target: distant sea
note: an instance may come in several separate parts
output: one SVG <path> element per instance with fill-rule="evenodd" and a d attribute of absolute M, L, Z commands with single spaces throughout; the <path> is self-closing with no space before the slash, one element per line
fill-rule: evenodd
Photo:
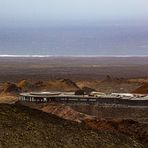
<path fill-rule="evenodd" d="M 104 26 L 100 26 L 90 27 L 49 27 L 41 28 L 43 27 L 29 28 L 0 28 L 0 57 L 35 57 L 66 56 L 118 56 L 148 56 L 148 26 L 116 25 L 108 25 Z"/>

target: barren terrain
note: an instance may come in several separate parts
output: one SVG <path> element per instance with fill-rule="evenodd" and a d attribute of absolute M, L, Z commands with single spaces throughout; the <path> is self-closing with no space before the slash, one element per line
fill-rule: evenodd
<path fill-rule="evenodd" d="M 23 79 L 26 79 L 31 81 L 42 80 L 40 81 L 47 80 L 51 79 L 50 80 L 58 78 L 63 78 L 75 80 L 97 80 L 104 79 L 108 75 L 119 78 L 138 78 L 147 77 L 148 75 L 148 57 L 91 57 L 80 57 L 60 57 L 38 58 L 2 58 L 1 56 L 0 61 L 0 80 L 1 82 L 8 81 L 19 81 Z"/>
<path fill-rule="evenodd" d="M 25 148 L 34 147 L 44 147 L 42 148 L 51 147 L 67 147 L 71 148 L 80 147 L 103 147 L 101 148 L 108 147 L 117 147 L 126 148 L 126 147 L 130 148 L 134 147 L 139 148 L 146 145 L 144 140 L 143 142 L 139 140 L 135 137 L 131 135 L 127 135 L 121 132 L 108 130 L 95 129 L 91 124 L 94 124 L 90 122 L 79 123 L 68 121 L 57 117 L 53 115 L 49 114 L 43 112 L 19 105 L 12 105 L 0 104 L 0 146 L 5 148 L 10 147 L 27 147 Z M 143 125 L 137 123 L 144 131 Z M 132 121 L 129 125 L 134 123 Z"/>
<path fill-rule="evenodd" d="M 118 58 L 120 57 L 81 58 L 71 57 L 67 58 L 61 57 L 53 57 L 49 58 L 0 58 L 0 104 L 0 130 L 0 147 L 47 147 L 126 147 L 148 147 L 148 108 L 136 108 L 108 106 L 78 105 L 69 106 L 62 104 L 52 104 L 40 105 L 35 104 L 31 106 L 27 104 L 30 108 L 21 105 L 17 103 L 14 105 L 20 92 L 31 91 L 75 91 L 80 89 L 87 90 L 94 90 L 106 93 L 119 92 L 127 93 L 128 92 L 139 92 L 144 94 L 148 94 L 148 57 L 126 57 Z"/>

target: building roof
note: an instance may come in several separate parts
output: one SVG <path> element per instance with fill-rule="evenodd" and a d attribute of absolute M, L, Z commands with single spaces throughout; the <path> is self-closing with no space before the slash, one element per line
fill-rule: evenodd
<path fill-rule="evenodd" d="M 109 98 L 107 99 L 112 99 L 116 98 L 114 99 L 129 100 L 140 100 L 138 101 L 147 100 L 148 102 L 148 95 L 142 96 L 143 95 L 138 95 L 122 94 L 118 93 L 120 94 L 117 93 L 108 95 L 104 94 L 97 96 L 79 95 L 75 95 L 75 93 L 73 92 L 29 92 L 25 93 L 20 93 L 20 96 L 31 97 L 37 97 L 35 98 L 42 97 L 40 98 L 50 97 L 54 98 L 57 97 L 61 98 L 62 97 L 80 98 L 90 98 L 95 99 L 93 98 L 98 99 L 96 98 L 101 99 Z"/>

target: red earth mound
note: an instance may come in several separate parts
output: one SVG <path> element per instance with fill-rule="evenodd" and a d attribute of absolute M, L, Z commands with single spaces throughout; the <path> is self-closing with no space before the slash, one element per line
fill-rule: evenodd
<path fill-rule="evenodd" d="M 148 94 L 148 83 L 147 83 L 143 85 L 132 92 L 133 93 L 146 94 Z"/>
<path fill-rule="evenodd" d="M 53 114 L 65 119 L 73 121 L 80 122 L 85 119 L 87 118 L 91 118 L 91 117 L 87 115 L 76 111 L 71 108 L 71 107 L 63 105 L 55 104 L 51 104 L 53 105 L 48 105 L 42 108 L 41 110 L 45 112 Z"/>
<path fill-rule="evenodd" d="M 17 93 L 21 92 L 21 88 L 19 87 L 14 83 L 8 83 L 10 82 L 6 83 L 5 83 L 2 90 L 2 93 Z"/>
<path fill-rule="evenodd" d="M 56 79 L 58 80 L 42 81 L 38 81 L 34 83 L 29 82 L 31 81 L 24 80 L 20 81 L 17 85 L 19 87 L 24 91 L 74 91 L 79 89 L 80 88 L 76 85 L 77 84 L 69 79 Z"/>
<path fill-rule="evenodd" d="M 26 80 L 23 80 L 21 81 L 16 85 L 24 91 L 32 90 L 33 86 L 30 82 Z"/>
<path fill-rule="evenodd" d="M 53 114 L 64 119 L 70 120 L 72 121 L 79 122 L 79 123 L 83 121 L 85 119 L 93 119 L 95 118 L 89 115 L 87 115 L 83 113 L 78 112 L 73 109 L 69 106 L 67 106 L 63 104 L 58 104 L 54 103 L 50 104 L 38 104 L 31 102 L 16 102 L 22 105 L 27 106 L 31 108 L 37 109 L 47 113 Z"/>

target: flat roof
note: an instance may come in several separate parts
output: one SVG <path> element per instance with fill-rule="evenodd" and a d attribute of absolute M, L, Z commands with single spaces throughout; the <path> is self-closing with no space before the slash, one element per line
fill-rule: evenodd
<path fill-rule="evenodd" d="M 20 96 L 31 97 L 38 97 L 36 98 L 42 97 L 40 98 L 49 97 L 54 98 L 58 97 L 60 98 L 64 97 L 77 98 L 83 98 L 102 99 L 108 98 L 109 99 L 129 100 L 133 100 L 133 101 L 135 100 L 140 101 L 141 99 L 141 101 L 145 100 L 148 101 L 148 96 L 132 96 L 134 97 L 128 96 L 121 96 L 105 95 L 107 94 L 103 95 L 97 96 L 79 95 L 75 95 L 74 92 L 27 92 L 25 93 L 20 93 Z"/>
<path fill-rule="evenodd" d="M 60 92 L 31 92 L 28 94 L 33 95 L 60 95 L 62 93 Z"/>
<path fill-rule="evenodd" d="M 92 97 L 91 95 L 91 97 L 87 95 L 75 95 L 70 93 L 64 92 L 57 92 L 59 93 L 56 92 L 42 93 L 43 92 L 39 93 L 41 92 L 37 93 L 36 92 L 34 93 L 30 92 L 32 93 L 26 92 L 28 93 L 20 93 L 20 96 L 37 97 L 71 97 L 76 98 L 77 97 L 82 98 L 86 97 L 87 98 L 95 98 L 97 97 Z"/>

